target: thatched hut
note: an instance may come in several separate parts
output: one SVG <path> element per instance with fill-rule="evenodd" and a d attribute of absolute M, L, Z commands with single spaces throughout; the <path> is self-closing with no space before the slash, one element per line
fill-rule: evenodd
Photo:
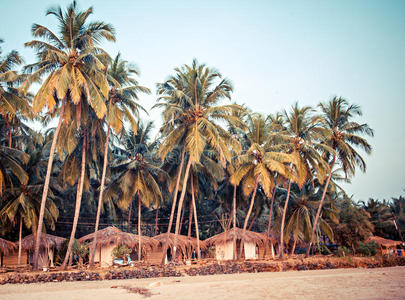
<path fill-rule="evenodd" d="M 137 253 L 138 249 L 139 236 L 135 234 L 124 232 L 115 227 L 110 226 L 103 229 L 97 231 L 97 241 L 98 255 L 96 254 L 95 258 L 95 262 L 99 262 L 101 267 L 107 267 L 113 265 L 113 258 L 112 253 L 113 249 L 117 246 L 125 245 L 133 250 Z M 141 236 L 141 247 L 142 253 L 144 257 L 154 248 L 158 246 L 159 242 L 152 238 L 145 236 Z M 79 242 L 85 242 L 87 241 L 92 242 L 94 238 L 95 234 L 91 233 L 79 239 Z"/>
<path fill-rule="evenodd" d="M 243 230 L 239 228 L 233 228 L 229 230 L 216 235 L 209 238 L 205 240 L 207 246 L 211 245 L 215 245 L 215 258 L 218 260 L 233 260 L 234 246 L 233 240 L 236 239 L 236 250 L 238 254 L 241 246 L 243 248 L 242 256 L 246 259 L 259 259 L 259 249 L 264 247 L 266 239 L 265 235 L 258 233 L 246 230 L 245 236 L 243 234 Z"/>
<path fill-rule="evenodd" d="M 375 242 L 378 246 L 378 247 L 382 254 L 394 254 L 395 250 L 396 250 L 397 246 L 399 246 L 403 243 L 400 241 L 398 241 L 386 239 L 378 236 L 371 236 L 365 241 L 368 242 Z"/>
<path fill-rule="evenodd" d="M 16 244 L 7 240 L 0 238 L 0 254 L 2 258 L 1 263 L 2 267 L 4 263 L 3 261 L 4 259 L 3 255 L 4 256 L 10 255 L 9 254 L 10 252 L 14 252 L 17 248 Z"/>
<path fill-rule="evenodd" d="M 163 233 L 153 237 L 159 242 L 159 246 L 152 251 L 147 254 L 146 260 L 150 263 L 155 264 L 160 264 L 162 256 L 163 248 L 166 242 L 168 243 L 168 250 L 170 254 L 173 253 L 174 241 L 175 233 Z M 193 237 L 189 237 L 182 235 L 177 235 L 177 252 L 181 255 L 183 259 L 187 258 L 191 258 L 193 251 L 197 251 L 197 239 Z M 200 240 L 200 250 L 205 250 L 206 246 L 205 242 Z M 166 262 L 168 260 L 166 254 Z"/>
<path fill-rule="evenodd" d="M 59 249 L 61 245 L 65 240 L 65 238 L 60 237 L 49 234 L 42 234 L 40 242 L 39 263 L 39 267 L 44 267 L 53 266 L 54 255 L 54 251 L 57 247 Z M 23 238 L 21 242 L 22 249 L 21 258 L 21 264 L 28 264 L 30 261 L 30 256 L 35 248 L 35 244 L 36 240 L 35 236 L 32 234 Z M 3 265 L 17 265 L 18 261 L 18 251 L 17 246 L 14 250 L 3 257 Z"/>
<path fill-rule="evenodd" d="M 16 244 L 7 240 L 0 238 L 0 254 L 6 255 L 10 253 L 8 252 L 15 250 L 17 248 Z"/>

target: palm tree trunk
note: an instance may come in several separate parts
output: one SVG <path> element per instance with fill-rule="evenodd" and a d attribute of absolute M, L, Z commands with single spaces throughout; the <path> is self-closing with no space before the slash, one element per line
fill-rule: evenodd
<path fill-rule="evenodd" d="M 23 220 L 22 215 L 20 215 L 20 219 L 19 236 L 19 240 L 18 257 L 18 265 L 22 264 L 21 263 L 21 258 L 22 244 L 21 246 L 22 238 L 22 226 Z"/>
<path fill-rule="evenodd" d="M 257 216 L 256 213 L 253 217 L 251 222 L 248 228 L 249 232 L 250 231 L 254 223 Z"/>
<path fill-rule="evenodd" d="M 38 220 L 38 227 L 36 233 L 36 239 L 34 255 L 33 261 L 34 263 L 34 270 L 38 270 L 38 266 L 39 250 L 41 236 L 42 232 L 43 222 L 45 207 L 49 186 L 50 179 L 52 168 L 57 139 L 59 134 L 63 118 L 65 104 L 65 100 L 62 100 L 62 104 L 58 123 L 53 138 L 49 156 L 48 160 L 47 171 L 44 184 L 43 192 L 41 200 L 40 212 Z"/>
<path fill-rule="evenodd" d="M 268 225 L 266 235 L 265 248 L 265 252 L 267 252 L 267 249 L 268 239 L 270 235 L 271 227 L 272 214 L 274 202 L 276 189 L 276 184 L 273 189 L 273 191 L 270 206 L 269 212 Z M 265 257 L 267 254 L 268 253 L 265 253 Z M 273 245 L 270 246 L 273 247 Z"/>
<path fill-rule="evenodd" d="M 138 261 L 142 260 L 141 259 L 142 254 L 141 249 L 141 238 L 142 234 L 141 229 L 141 198 L 139 194 L 138 195 Z"/>
<path fill-rule="evenodd" d="M 190 156 L 187 164 L 183 181 L 182 190 L 181 197 L 180 195 L 179 203 L 177 211 L 176 222 L 174 240 L 173 252 L 173 256 L 176 261 L 177 257 L 177 237 L 179 233 L 180 217 L 183 203 L 187 187 L 187 183 L 189 175 L 189 173 L 192 161 L 191 157 Z"/>
<path fill-rule="evenodd" d="M 256 178 L 253 193 L 252 195 L 250 204 L 249 209 L 245 218 L 243 229 L 242 237 L 243 239 L 245 238 L 246 230 L 250 216 L 252 211 L 257 190 L 258 186 L 258 178 Z M 242 245 L 242 240 L 241 243 L 239 253 L 239 257 L 242 257 L 242 251 L 244 247 L 244 240 L 243 243 L 243 248 Z"/>
<path fill-rule="evenodd" d="M 284 227 L 285 221 L 288 205 L 290 195 L 291 185 L 291 180 L 289 180 L 288 190 L 287 195 L 285 202 L 282 218 L 281 226 L 280 231 L 280 243 L 279 254 L 282 259 L 284 252 Z"/>
<path fill-rule="evenodd" d="M 330 181 L 332 174 L 332 170 L 334 166 L 336 160 L 336 156 L 334 155 L 331 163 L 329 175 L 325 184 L 325 186 L 323 192 L 322 197 L 320 201 L 316 216 L 313 224 L 311 236 L 310 240 L 309 245 L 306 251 L 306 256 L 307 258 L 310 254 L 310 251 L 312 244 L 314 240 L 315 232 L 317 224 L 319 220 L 320 215 L 323 204 L 326 194 Z"/>
<path fill-rule="evenodd" d="M 191 181 L 192 199 L 192 203 L 194 215 L 195 224 L 197 243 L 197 257 L 199 261 L 201 258 L 200 247 L 199 230 L 197 217 L 197 213 L 195 200 L 194 191 L 193 175 L 191 172 Z"/>
<path fill-rule="evenodd" d="M 192 220 L 193 216 L 193 206 L 194 206 L 193 202 L 190 202 L 189 207 L 189 216 L 188 231 L 188 235 L 186 236 L 191 237 Z"/>
<path fill-rule="evenodd" d="M 294 241 L 293 246 L 291 250 L 290 255 L 293 255 L 295 251 L 296 246 L 296 242 L 297 242 L 296 238 L 294 236 Z"/>
<path fill-rule="evenodd" d="M 131 226 L 131 220 L 132 208 L 132 204 L 133 200 L 131 200 L 131 202 L 129 206 L 128 212 L 127 225 L 127 231 L 130 232 Z"/>
<path fill-rule="evenodd" d="M 90 267 L 94 267 L 94 260 L 96 252 L 97 239 L 97 235 L 99 224 L 101 211 L 103 194 L 104 190 L 105 179 L 107 163 L 108 159 L 108 148 L 110 129 L 110 125 L 108 125 L 108 127 L 105 145 L 104 150 L 104 157 L 102 174 L 100 190 L 100 194 L 99 195 L 97 211 L 96 220 L 93 243 L 91 244 L 90 255 L 90 262 L 89 260 Z"/>
<path fill-rule="evenodd" d="M 181 215 L 180 221 L 179 232 L 181 235 L 181 232 L 184 220 L 184 215 L 185 211 L 183 208 Z"/>
<path fill-rule="evenodd" d="M 155 230 L 154 234 L 157 235 L 158 227 L 158 220 L 159 208 L 156 208 L 155 224 Z"/>
<path fill-rule="evenodd" d="M 181 175 L 184 163 L 185 151 L 183 148 L 181 156 L 181 160 L 178 171 L 176 185 L 174 193 L 172 207 L 169 222 L 167 233 L 168 235 L 170 234 L 173 222 L 174 215 L 177 199 Z M 162 266 L 165 262 L 166 254 L 168 246 L 169 239 L 167 239 L 162 249 L 163 250 L 162 255 L 161 264 Z"/>
<path fill-rule="evenodd" d="M 82 196 L 84 180 L 85 170 L 86 151 L 87 141 L 87 133 L 84 129 L 84 133 L 82 149 L 81 170 L 81 172 L 80 177 L 78 182 L 77 191 L 75 211 L 72 230 L 68 245 L 68 246 L 64 261 L 61 267 L 62 270 L 65 270 L 68 260 L 69 256 L 71 253 L 73 243 L 75 236 L 80 211 Z"/>
<path fill-rule="evenodd" d="M 232 223 L 233 221 L 233 227 L 235 231 L 236 225 L 236 197 L 237 187 L 238 186 L 234 185 L 233 194 L 233 199 L 232 212 L 233 218 Z M 237 260 L 237 251 L 236 247 L 237 245 L 236 240 L 236 236 L 234 233 L 233 242 L 233 260 Z"/>

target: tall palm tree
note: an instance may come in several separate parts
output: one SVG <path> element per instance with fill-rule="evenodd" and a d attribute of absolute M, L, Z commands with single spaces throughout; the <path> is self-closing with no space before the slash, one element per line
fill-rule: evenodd
<path fill-rule="evenodd" d="M 177 179 L 179 184 L 183 162 L 187 161 L 177 213 L 174 243 L 174 257 L 176 257 L 176 246 L 179 229 L 181 212 L 191 165 L 200 163 L 200 159 L 203 152 L 207 147 L 218 152 L 219 161 L 224 164 L 231 159 L 230 147 L 237 149 L 240 144 L 215 121 L 219 120 L 236 123 L 241 121 L 230 114 L 238 105 L 218 105 L 222 99 L 231 97 L 232 87 L 228 79 L 223 79 L 220 73 L 209 68 L 203 64 L 198 64 L 197 60 L 193 60 L 192 66 L 185 65 L 175 69 L 176 74 L 172 76 L 164 83 L 158 85 L 158 91 L 160 103 L 154 106 L 164 107 L 164 122 L 161 132 L 166 135 L 164 140 L 160 146 L 158 153 L 162 159 L 178 145 L 182 145 L 186 156 L 181 161 Z M 178 184 L 177 183 L 173 200 L 177 199 Z M 168 233 L 172 229 L 169 222 Z M 167 244 L 163 249 L 165 254 Z"/>
<path fill-rule="evenodd" d="M 0 47 L 0 115 L 3 119 L 8 130 L 8 147 L 12 148 L 12 129 L 10 123 L 16 116 L 19 113 L 26 117 L 32 116 L 28 98 L 21 95 L 17 88 L 21 81 L 23 80 L 24 76 L 17 73 L 14 69 L 23 63 L 23 60 L 17 51 L 12 51 L 3 57 L 1 56 L 2 52 Z M 0 39 L 0 45 L 4 41 Z"/>
<path fill-rule="evenodd" d="M 323 103 L 319 104 L 322 112 L 322 122 L 324 125 L 326 137 L 323 143 L 334 150 L 324 154 L 329 164 L 329 173 L 325 185 L 313 226 L 310 242 L 305 255 L 309 256 L 310 251 L 315 235 L 315 231 L 320 215 L 323 203 L 331 178 L 334 165 L 338 161 L 347 177 L 354 175 L 357 166 L 361 171 L 365 172 L 366 168 L 366 163 L 359 153 L 355 149 L 356 146 L 363 150 L 369 155 L 372 150 L 372 146 L 360 135 L 374 136 L 374 131 L 366 124 L 360 124 L 354 121 L 353 118 L 362 115 L 360 107 L 356 105 L 350 105 L 347 100 L 339 97 L 335 97 L 327 103 Z"/>
<path fill-rule="evenodd" d="M 123 126 L 123 122 L 127 120 L 130 122 L 133 132 L 137 132 L 137 123 L 136 118 L 139 118 L 139 110 L 144 108 L 135 101 L 139 100 L 137 92 L 150 93 L 149 89 L 140 85 L 132 76 L 140 74 L 135 68 L 129 65 L 127 61 L 121 59 L 120 54 L 119 53 L 111 63 L 107 72 L 107 77 L 110 87 L 108 95 L 106 120 L 107 124 L 107 132 L 104 149 L 104 157 L 97 211 L 95 229 L 95 237 L 90 250 L 90 266 L 94 266 L 94 259 L 96 251 L 97 238 L 97 234 L 99 223 L 103 196 L 108 156 L 108 150 L 110 131 L 110 127 L 112 127 L 115 133 L 119 134 Z"/>
<path fill-rule="evenodd" d="M 274 176 L 275 172 L 287 178 L 290 178 L 290 170 L 287 164 L 295 164 L 294 157 L 290 154 L 272 151 L 272 147 L 270 147 L 268 136 L 269 132 L 266 118 L 259 114 L 251 114 L 248 118 L 248 131 L 246 135 L 249 148 L 238 158 L 239 162 L 237 169 L 231 178 L 232 184 L 237 185 L 242 181 L 242 190 L 245 196 L 251 195 L 250 205 L 244 221 L 243 232 L 245 236 L 250 215 L 252 211 L 257 190 L 260 185 L 265 195 L 270 198 L 274 185 Z M 242 248 L 241 246 L 239 256 L 240 257 L 242 253 Z"/>
<path fill-rule="evenodd" d="M 297 163 L 294 168 L 295 174 L 295 181 L 300 189 L 307 180 L 313 181 L 315 177 L 322 183 L 328 170 L 328 165 L 323 159 L 319 151 L 327 152 L 332 150 L 326 145 L 320 142 L 322 135 L 322 128 L 320 127 L 318 117 L 311 115 L 314 111 L 311 107 L 307 106 L 300 108 L 296 102 L 292 107 L 290 112 L 284 111 L 285 125 L 285 132 L 282 136 L 286 141 L 279 146 L 285 151 L 292 154 L 295 158 Z M 284 226 L 287 213 L 292 181 L 291 178 L 288 182 L 288 188 L 281 222 L 280 235 L 280 256 L 282 257 L 284 253 Z"/>
<path fill-rule="evenodd" d="M 55 148 L 62 121 L 69 123 L 74 112 L 64 108 L 70 101 L 76 105 L 76 113 L 80 114 L 81 105 L 78 105 L 84 98 L 96 113 L 98 118 L 104 117 L 107 109 L 103 99 L 108 98 L 108 84 L 105 74 L 108 59 L 108 55 L 97 45 L 104 40 L 115 41 L 114 30 L 112 26 L 98 21 L 88 22 L 88 17 L 94 12 L 91 7 L 84 11 L 80 11 L 74 1 L 64 12 L 60 6 L 48 10 L 45 14 L 55 16 L 58 22 L 59 30 L 56 34 L 46 27 L 38 24 L 32 26 L 32 35 L 42 39 L 29 41 L 25 45 L 34 49 L 37 53 L 38 61 L 25 67 L 27 72 L 31 73 L 21 87 L 22 90 L 27 91 L 30 85 L 34 82 L 40 81 L 42 77 L 46 77 L 40 88 L 33 99 L 33 111 L 38 114 L 46 104 L 49 113 L 58 113 L 57 107 L 60 103 L 59 119 L 52 143 L 41 203 L 41 207 L 38 225 L 34 258 L 34 269 L 38 268 L 39 243 L 43 224 L 43 218 Z"/>

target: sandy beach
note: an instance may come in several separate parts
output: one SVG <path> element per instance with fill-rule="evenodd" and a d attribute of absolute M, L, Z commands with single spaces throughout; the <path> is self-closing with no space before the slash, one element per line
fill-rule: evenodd
<path fill-rule="evenodd" d="M 365 269 L 343 269 L 265 273 L 200 276 L 194 277 L 139 279 L 84 282 L 67 282 L 6 285 L 0 287 L 0 299 L 60 299 L 64 300 L 73 299 L 92 299 L 96 300 L 131 299 L 241 299 L 381 299 L 405 299 L 405 267 L 393 267 L 389 268 Z M 120 286 L 148 288 L 153 295 L 148 298 L 142 295 L 130 292 Z"/>

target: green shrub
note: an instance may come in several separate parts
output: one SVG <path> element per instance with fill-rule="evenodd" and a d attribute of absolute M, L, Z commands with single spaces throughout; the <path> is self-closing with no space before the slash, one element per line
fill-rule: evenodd
<path fill-rule="evenodd" d="M 132 252 L 132 249 L 129 248 L 125 245 L 120 245 L 122 246 L 118 246 L 114 247 L 113 251 L 112 252 L 112 256 L 115 258 L 124 258 L 124 257 Z"/>
<path fill-rule="evenodd" d="M 362 255 L 365 256 L 372 256 L 376 255 L 377 251 L 377 245 L 373 240 L 372 242 L 366 243 L 360 243 L 360 245 L 357 249 L 357 252 Z"/>
<path fill-rule="evenodd" d="M 316 252 L 321 253 L 323 255 L 328 255 L 333 253 L 330 250 L 325 244 L 321 243 L 316 245 Z"/>
<path fill-rule="evenodd" d="M 350 250 L 347 247 L 343 246 L 339 246 L 337 252 L 337 256 L 341 257 L 348 256 L 346 255 L 350 254 Z"/>

